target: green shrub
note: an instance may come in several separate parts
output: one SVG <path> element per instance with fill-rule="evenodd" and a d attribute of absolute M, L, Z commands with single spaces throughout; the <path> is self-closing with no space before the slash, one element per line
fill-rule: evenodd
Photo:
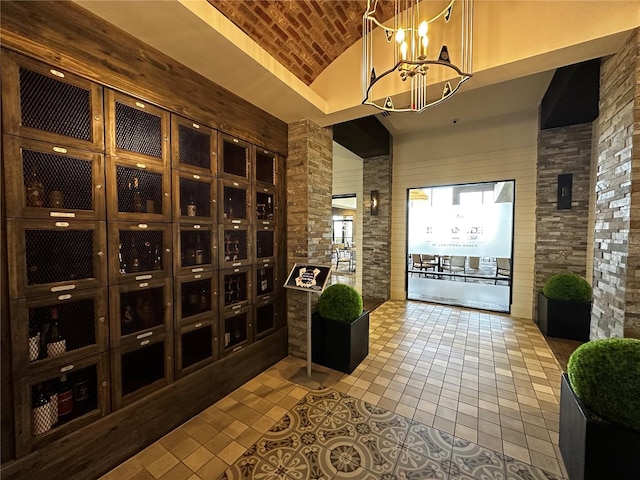
<path fill-rule="evenodd" d="M 363 304 L 361 294 L 354 288 L 345 284 L 333 284 L 326 288 L 320 296 L 318 303 L 318 311 L 321 317 L 338 321 L 348 322 L 352 322 L 362 314 L 363 310 Z"/>
<path fill-rule="evenodd" d="M 640 431 L 640 340 L 629 338 L 613 338 L 587 342 L 576 349 L 569 359 L 567 369 L 570 383 L 578 398 L 597 415 L 612 423 Z"/>
<path fill-rule="evenodd" d="M 548 299 L 563 300 L 573 300 L 577 301 L 590 302 L 592 298 L 592 286 L 582 277 L 573 273 L 567 272 L 565 273 L 558 273 L 551 276 L 545 283 L 543 289 L 543 293 Z"/>

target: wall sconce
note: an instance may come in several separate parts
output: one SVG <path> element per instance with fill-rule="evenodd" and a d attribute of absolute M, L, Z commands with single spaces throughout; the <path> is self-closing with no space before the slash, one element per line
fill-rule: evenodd
<path fill-rule="evenodd" d="M 557 210 L 571 209 L 572 195 L 572 174 L 562 174 L 558 176 L 557 204 Z"/>
<path fill-rule="evenodd" d="M 379 191 L 377 190 L 372 190 L 370 195 L 371 203 L 371 208 L 370 212 L 372 216 L 378 215 L 379 203 Z"/>

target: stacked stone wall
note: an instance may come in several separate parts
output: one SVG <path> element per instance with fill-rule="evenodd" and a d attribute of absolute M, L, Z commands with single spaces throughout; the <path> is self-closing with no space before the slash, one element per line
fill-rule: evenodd
<path fill-rule="evenodd" d="M 289 133 L 287 167 L 287 263 L 288 272 L 296 262 L 327 265 L 331 263 L 331 217 L 333 145 L 331 128 L 322 128 L 310 121 L 304 120 L 289 125 Z M 306 357 L 307 347 L 307 293 L 295 290 L 287 290 L 287 316 L 289 340 L 289 353 L 302 358 Z M 314 303 L 318 300 L 314 294 Z"/>
<path fill-rule="evenodd" d="M 391 230 L 392 156 L 390 154 L 382 156 L 363 159 L 363 189 L 365 200 L 364 206 L 363 227 L 362 265 L 363 271 L 362 294 L 365 299 L 386 300 L 390 299 L 390 272 Z M 371 215 L 371 208 L 370 193 L 373 189 L 379 191 L 379 202 L 378 215 Z"/>
<path fill-rule="evenodd" d="M 542 288 L 545 281 L 552 274 L 564 271 L 570 271 L 585 277 L 587 266 L 587 249 L 592 247 L 587 244 L 589 205 L 589 199 L 592 189 L 590 183 L 590 175 L 592 151 L 592 123 L 581 124 L 544 130 L 539 132 L 538 148 L 536 199 L 536 238 L 534 299 Z M 572 195 L 571 208 L 566 210 L 557 210 L 558 174 L 572 174 Z M 533 318 L 537 318 L 537 302 L 534 302 Z"/>
<path fill-rule="evenodd" d="M 602 61 L 600 79 L 600 113 L 598 123 L 598 159 L 596 192 L 594 272 L 594 298 L 591 327 L 591 339 L 628 336 L 640 338 L 640 106 L 640 63 L 639 56 L 640 30 L 636 30 L 618 53 Z"/>

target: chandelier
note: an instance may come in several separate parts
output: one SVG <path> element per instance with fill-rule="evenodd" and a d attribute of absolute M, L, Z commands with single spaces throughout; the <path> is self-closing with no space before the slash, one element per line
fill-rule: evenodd
<path fill-rule="evenodd" d="M 454 94 L 464 82 L 472 76 L 472 46 L 473 0 L 395 0 L 393 26 L 387 26 L 376 18 L 379 0 L 367 0 L 367 8 L 363 16 L 363 53 L 362 72 L 363 104 L 371 105 L 388 112 L 422 111 L 445 100 Z M 442 93 L 427 97 L 427 84 L 442 85 Z M 406 91 L 406 81 L 410 84 L 409 93 L 395 98 L 396 106 L 392 97 L 397 91 Z"/>

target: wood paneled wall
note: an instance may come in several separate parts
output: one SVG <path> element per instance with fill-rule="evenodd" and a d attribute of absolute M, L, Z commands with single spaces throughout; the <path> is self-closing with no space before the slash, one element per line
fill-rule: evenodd
<path fill-rule="evenodd" d="M 286 124 L 117 28 L 71 2 L 27 1 L 4 1 L 0 3 L 2 45 L 56 66 L 62 69 L 123 91 L 209 126 L 286 156 L 288 128 Z"/>

